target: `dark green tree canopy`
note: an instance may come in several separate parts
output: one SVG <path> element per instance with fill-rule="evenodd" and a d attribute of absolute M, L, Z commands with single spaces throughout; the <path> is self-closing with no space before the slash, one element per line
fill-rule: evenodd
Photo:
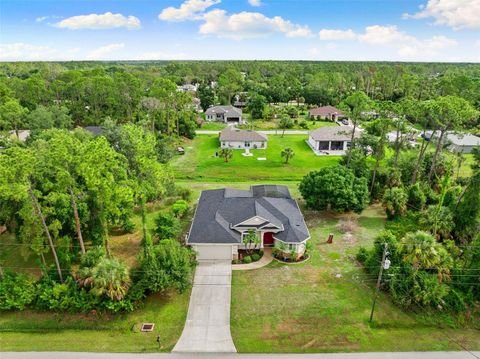
<path fill-rule="evenodd" d="M 333 167 L 327 167 L 315 172 L 311 172 L 304 177 L 299 186 L 300 192 L 305 200 L 308 207 L 317 210 L 325 210 L 327 209 L 339 212 L 351 211 L 360 212 L 368 205 L 369 199 L 367 183 L 367 179 L 355 177 L 353 171 L 343 166 L 337 166 Z"/>

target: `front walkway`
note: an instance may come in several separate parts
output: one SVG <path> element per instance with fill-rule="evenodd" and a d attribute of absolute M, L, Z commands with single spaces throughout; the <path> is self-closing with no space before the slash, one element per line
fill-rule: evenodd
<path fill-rule="evenodd" d="M 232 265 L 232 269 L 235 270 L 246 270 L 257 269 L 265 266 L 269 264 L 273 259 L 272 253 L 272 249 L 270 248 L 264 248 L 264 254 L 260 260 L 258 261 L 247 264 L 236 264 Z"/>
<path fill-rule="evenodd" d="M 200 261 L 196 269 L 194 281 L 189 306 L 186 323 L 181 336 L 173 350 L 175 352 L 236 352 L 230 331 L 231 273 L 232 268 L 230 260 L 217 260 L 213 261 Z"/>

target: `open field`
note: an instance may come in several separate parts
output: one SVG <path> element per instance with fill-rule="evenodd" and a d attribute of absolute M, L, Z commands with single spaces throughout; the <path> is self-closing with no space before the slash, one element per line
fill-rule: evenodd
<path fill-rule="evenodd" d="M 359 226 L 351 241 L 345 241 L 336 226 L 345 216 L 305 211 L 307 224 L 310 228 L 314 250 L 310 260 L 302 264 L 287 265 L 276 262 L 255 271 L 233 272 L 231 327 L 234 341 L 239 352 L 294 352 L 383 351 L 463 350 L 455 341 L 472 350 L 480 348 L 480 321 L 459 324 L 459 329 L 455 328 L 455 319 L 439 312 L 405 312 L 393 304 L 389 297 L 382 294 L 377 303 L 374 322 L 371 326 L 368 321 L 376 278 L 366 274 L 353 258 L 360 245 L 371 246 L 374 236 L 384 227 L 384 212 L 380 206 L 367 208 L 360 216 L 354 216 Z M 334 233 L 334 244 L 324 244 L 329 233 Z"/>
<path fill-rule="evenodd" d="M 340 156 L 316 156 L 305 141 L 307 137 L 306 135 L 290 135 L 282 137 L 281 135 L 269 135 L 267 149 L 251 150 L 253 157 L 242 157 L 243 150 L 234 150 L 233 158 L 226 164 L 222 158 L 215 157 L 215 152 L 219 151 L 218 135 L 201 135 L 185 144 L 186 153 L 182 156 L 177 156 L 172 164 L 176 177 L 180 179 L 193 179 L 197 181 L 224 182 L 247 181 L 251 180 L 256 181 L 266 180 L 273 181 L 298 181 L 309 172 L 327 166 L 335 165 L 340 161 Z M 289 164 L 285 164 L 280 152 L 287 147 L 292 148 L 295 153 Z M 257 157 L 267 157 L 266 161 L 259 161 Z"/>

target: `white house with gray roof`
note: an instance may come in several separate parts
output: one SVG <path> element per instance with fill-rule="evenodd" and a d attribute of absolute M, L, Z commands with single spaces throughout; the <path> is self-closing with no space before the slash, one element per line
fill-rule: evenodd
<path fill-rule="evenodd" d="M 352 126 L 324 126 L 316 129 L 310 132 L 307 142 L 314 152 L 318 155 L 343 155 L 350 147 L 353 128 Z M 355 138 L 359 138 L 361 134 L 360 130 L 357 126 L 355 133 Z"/>
<path fill-rule="evenodd" d="M 248 190 L 228 189 L 229 188 L 202 191 L 186 242 L 197 252 L 197 259 L 203 260 L 226 259 L 238 259 L 238 249 L 244 249 L 243 237 L 253 230 L 260 239 L 260 248 L 277 246 L 284 247 L 289 253 L 295 251 L 300 257 L 306 251 L 306 243 L 310 238 L 310 234 L 297 203 L 291 196 L 287 186 L 267 185 L 255 185 Z M 286 246 L 280 246 L 280 242 Z"/>
<path fill-rule="evenodd" d="M 230 123 L 243 124 L 244 122 L 242 116 L 242 110 L 230 105 L 224 106 L 214 106 L 207 109 L 205 113 L 207 121 L 217 121 L 226 123 Z"/>
<path fill-rule="evenodd" d="M 444 146 L 452 152 L 471 153 L 474 147 L 480 147 L 480 137 L 467 133 L 461 133 L 447 132 L 444 136 Z M 438 138 L 439 134 L 432 131 L 426 131 L 423 137 L 429 141 L 433 136 L 434 141 Z"/>
<path fill-rule="evenodd" d="M 251 130 L 243 130 L 239 129 L 229 126 L 220 132 L 219 140 L 220 140 L 220 148 L 243 149 L 267 149 L 267 136 L 258 132 Z"/>

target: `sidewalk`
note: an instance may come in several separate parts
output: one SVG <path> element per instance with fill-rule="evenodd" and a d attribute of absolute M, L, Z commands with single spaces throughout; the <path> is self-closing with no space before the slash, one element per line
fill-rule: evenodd
<path fill-rule="evenodd" d="M 272 252 L 271 248 L 264 248 L 264 254 L 260 260 L 258 261 L 247 264 L 233 264 L 232 266 L 232 270 L 248 270 L 257 269 L 265 266 L 269 264 L 273 259 Z"/>

